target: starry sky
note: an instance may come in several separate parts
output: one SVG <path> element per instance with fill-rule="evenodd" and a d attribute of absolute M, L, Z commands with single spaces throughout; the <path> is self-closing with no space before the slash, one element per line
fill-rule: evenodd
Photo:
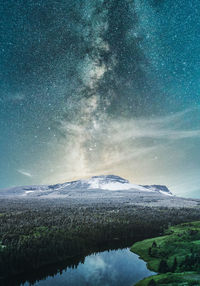
<path fill-rule="evenodd" d="M 200 95 L 200 2 L 196 0 L 49 0 L 0 0 L 0 159 L 0 188 L 22 185 L 55 183 L 105 174 L 116 174 L 128 179 L 133 183 L 144 184 L 165 184 L 177 195 L 200 197 Z"/>

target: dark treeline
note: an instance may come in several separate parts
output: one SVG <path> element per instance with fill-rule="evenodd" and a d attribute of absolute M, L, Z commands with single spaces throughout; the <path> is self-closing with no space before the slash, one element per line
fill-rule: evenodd
<path fill-rule="evenodd" d="M 6 285 L 13 285 L 10 279 L 11 276 L 15 276 L 24 273 L 32 273 L 32 277 L 28 279 L 32 283 L 38 279 L 50 274 L 54 275 L 58 271 L 64 269 L 67 265 L 76 266 L 79 261 L 83 259 L 85 255 L 102 250 L 129 246 L 134 242 L 146 238 L 160 235 L 167 226 L 179 223 L 200 219 L 200 210 L 192 208 L 188 209 L 166 208 L 155 208 L 140 206 L 116 204 L 73 205 L 69 205 L 67 200 L 0 200 L 0 276 Z M 49 272 L 45 266 L 53 265 Z M 33 274 L 38 273 L 39 277 Z M 42 268 L 41 272 L 37 270 Z"/>

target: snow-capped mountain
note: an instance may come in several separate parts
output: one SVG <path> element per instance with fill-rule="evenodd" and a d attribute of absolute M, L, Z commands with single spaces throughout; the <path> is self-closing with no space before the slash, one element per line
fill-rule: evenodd
<path fill-rule="evenodd" d="M 121 193 L 121 195 L 126 194 L 132 192 L 136 192 L 140 193 L 142 192 L 147 193 L 158 194 L 172 196 L 174 195 L 169 191 L 167 187 L 158 185 L 146 186 L 132 184 L 127 180 L 118 176 L 112 175 L 103 175 L 101 176 L 94 176 L 87 180 L 80 180 L 53 185 L 40 185 L 16 187 L 13 188 L 0 190 L 0 196 L 11 196 L 34 197 L 57 197 L 80 196 L 81 191 L 85 196 L 94 196 L 94 194 L 101 196 L 106 193 L 111 195 L 111 192 Z"/>
<path fill-rule="evenodd" d="M 98 204 L 109 204 L 109 206 L 117 205 L 120 207 L 126 205 L 136 205 L 142 207 L 146 206 L 150 207 L 187 208 L 196 207 L 200 205 L 200 200 L 183 198 L 179 197 L 173 195 L 166 186 L 158 185 L 140 185 L 132 184 L 127 180 L 118 176 L 112 175 L 103 175 L 101 176 L 95 176 L 85 180 L 80 180 L 52 185 L 40 185 L 16 187 L 7 189 L 0 190 L 0 199 L 23 199 L 30 200 L 41 199 L 50 204 L 56 199 L 61 203 L 75 206 L 89 206 L 94 207 Z"/>

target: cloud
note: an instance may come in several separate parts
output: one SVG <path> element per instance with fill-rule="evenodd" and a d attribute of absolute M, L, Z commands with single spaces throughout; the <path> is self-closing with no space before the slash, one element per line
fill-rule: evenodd
<path fill-rule="evenodd" d="M 132 118 L 128 119 L 124 118 L 112 119 L 108 115 L 98 119 L 98 118 L 89 121 L 83 121 L 71 123 L 64 121 L 60 122 L 62 131 L 65 135 L 60 147 L 63 151 L 65 155 L 63 159 L 62 169 L 65 170 L 65 179 L 67 174 L 68 179 L 84 177 L 106 173 L 113 173 L 124 174 L 128 173 L 130 178 L 131 169 L 144 168 L 144 163 L 149 165 L 154 164 L 156 160 L 161 156 L 163 161 L 167 154 L 172 154 L 178 160 L 182 151 L 179 147 L 177 152 L 174 155 L 174 150 L 186 140 L 200 138 L 200 129 L 186 128 L 185 119 L 191 119 L 195 110 L 187 110 L 170 115 L 151 118 Z M 167 163 L 164 161 L 163 166 Z"/>
<path fill-rule="evenodd" d="M 1 94 L 0 102 L 16 103 L 19 103 L 25 99 L 25 94 L 23 93 L 15 92 L 17 93 L 13 92 L 15 93 L 9 93 L 5 92 Z"/>
<path fill-rule="evenodd" d="M 61 159 L 53 163 L 57 168 L 53 176 L 55 181 L 67 181 L 75 179 L 86 178 L 94 175 L 105 174 L 115 174 L 126 178 L 135 183 L 155 184 L 156 183 L 170 185 L 174 186 L 175 178 L 173 174 L 181 175 L 187 167 L 186 161 L 190 162 L 190 168 L 195 170 L 198 158 L 195 148 L 196 144 L 195 141 L 200 139 L 200 131 L 198 128 L 198 124 L 194 125 L 194 116 L 197 117 L 199 113 L 199 109 L 191 109 L 163 116 L 148 118 L 122 118 L 113 119 L 108 116 L 90 121 L 90 126 L 81 121 L 70 122 L 62 121 L 60 127 L 65 135 L 59 142 L 58 151 L 63 155 Z M 177 188 L 172 187 L 172 191 L 177 192 Z"/>
<path fill-rule="evenodd" d="M 10 100 L 15 101 L 21 101 L 25 99 L 25 94 L 20 93 L 17 93 L 13 94 L 10 98 Z"/>
<path fill-rule="evenodd" d="M 22 175 L 26 176 L 27 177 L 33 177 L 31 173 L 23 170 L 18 169 L 17 172 L 21 174 Z"/>
<path fill-rule="evenodd" d="M 83 278 L 84 277 L 85 282 L 87 283 L 91 282 L 96 285 L 102 285 L 102 281 L 104 281 L 109 272 L 109 275 L 108 280 L 112 281 L 116 280 L 117 275 L 116 271 L 109 262 L 106 258 L 107 257 L 102 255 L 96 254 L 90 256 L 85 258 L 85 264 L 81 267 L 80 271 Z M 109 285 L 109 281 L 108 283 L 104 283 L 105 286 Z"/>
<path fill-rule="evenodd" d="M 200 138 L 200 129 L 192 129 L 184 128 L 185 116 L 189 118 L 191 111 L 187 110 L 187 111 L 177 113 L 170 116 L 166 116 L 149 119 L 143 118 L 145 119 L 133 119 L 127 120 L 122 118 L 112 122 L 111 121 L 110 130 L 114 130 L 112 137 L 113 143 L 124 141 L 139 139 L 146 139 L 144 138 L 153 139 L 161 139 L 169 141 L 186 139 L 195 138 Z"/>

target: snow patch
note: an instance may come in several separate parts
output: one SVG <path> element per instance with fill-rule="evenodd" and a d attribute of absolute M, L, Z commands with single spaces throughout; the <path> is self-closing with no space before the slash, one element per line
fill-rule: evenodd
<path fill-rule="evenodd" d="M 35 192 L 33 191 L 25 191 L 26 194 L 33 193 Z"/>
<path fill-rule="evenodd" d="M 164 195 L 171 196 L 175 196 L 172 194 L 167 192 L 161 191 L 158 192 Z"/>
<path fill-rule="evenodd" d="M 149 192 L 153 192 L 153 190 L 148 189 L 141 186 L 129 183 L 127 180 L 124 180 L 124 182 L 120 181 L 120 182 L 112 180 L 105 180 L 107 179 L 100 177 L 101 178 L 94 177 L 96 178 L 91 178 L 90 180 L 86 181 L 89 185 L 88 189 L 99 189 L 115 191 L 120 190 L 132 190 L 130 189 L 141 191 Z"/>

